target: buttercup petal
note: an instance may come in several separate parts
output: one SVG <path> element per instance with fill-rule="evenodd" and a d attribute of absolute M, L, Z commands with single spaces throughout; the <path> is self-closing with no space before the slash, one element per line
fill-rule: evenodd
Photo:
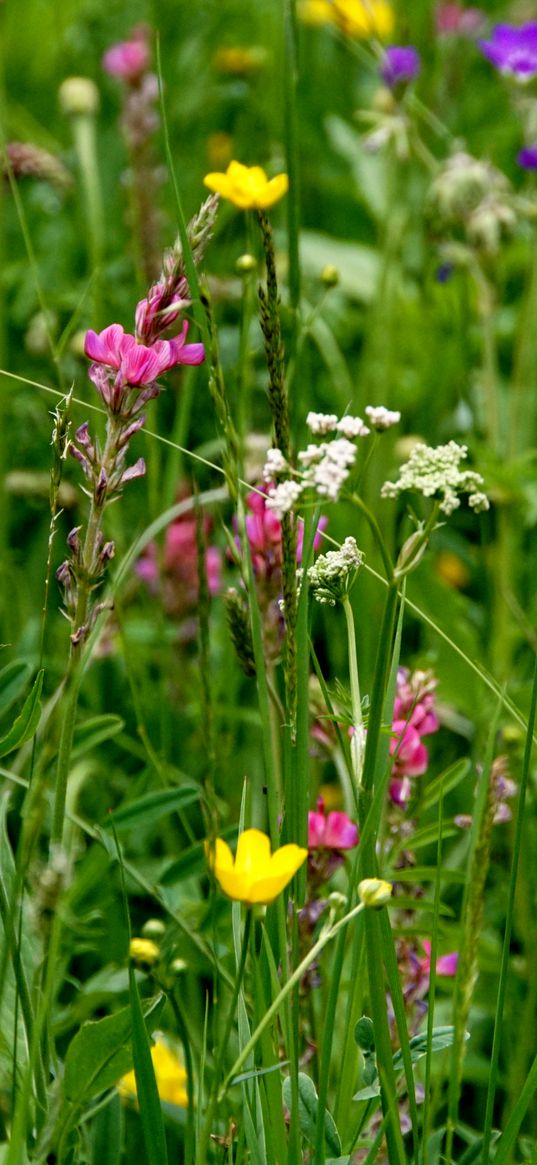
<path fill-rule="evenodd" d="M 256 829 L 248 829 L 241 833 L 238 840 L 235 862 L 235 871 L 243 876 L 256 879 L 265 875 L 268 871 L 271 860 L 270 841 L 267 835 Z"/>

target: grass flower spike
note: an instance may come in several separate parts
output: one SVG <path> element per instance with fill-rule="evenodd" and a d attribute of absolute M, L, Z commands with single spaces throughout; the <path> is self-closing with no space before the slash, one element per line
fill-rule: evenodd
<path fill-rule="evenodd" d="M 212 191 L 219 194 L 240 209 L 266 210 L 272 206 L 286 194 L 288 189 L 288 176 L 284 172 L 269 180 L 264 170 L 259 166 L 247 167 L 236 161 L 231 161 L 226 172 L 216 172 L 207 174 L 204 179 L 204 184 Z"/>
<path fill-rule="evenodd" d="M 286 844 L 271 855 L 269 838 L 263 833 L 255 829 L 247 829 L 239 837 L 235 859 L 226 841 L 216 839 L 213 853 L 208 849 L 212 870 L 221 889 L 233 900 L 243 902 L 247 905 L 269 905 L 285 887 L 306 859 L 309 851 L 294 844 Z"/>

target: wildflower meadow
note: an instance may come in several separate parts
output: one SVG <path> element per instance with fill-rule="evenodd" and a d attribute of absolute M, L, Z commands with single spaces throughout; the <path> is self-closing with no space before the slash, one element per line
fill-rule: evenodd
<path fill-rule="evenodd" d="M 537 668 L 537 7 L 528 0 L 196 0 L 0 0 L 0 1136 L 2 1165 L 537 1165 Z"/>

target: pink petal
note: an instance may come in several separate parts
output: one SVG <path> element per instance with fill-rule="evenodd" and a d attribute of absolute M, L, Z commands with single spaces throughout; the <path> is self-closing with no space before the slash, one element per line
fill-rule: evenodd
<path fill-rule="evenodd" d="M 453 952 L 440 957 L 437 961 L 436 966 L 437 974 L 451 977 L 456 975 L 459 956 L 458 952 Z"/>
<path fill-rule="evenodd" d="M 358 830 L 356 826 L 343 811 L 333 811 L 328 814 L 326 822 L 324 846 L 336 849 L 348 849 L 352 848 L 358 844 Z"/>
<path fill-rule="evenodd" d="M 90 329 L 86 334 L 84 348 L 85 355 L 98 363 L 103 363 L 116 369 L 120 368 L 120 345 L 125 332 L 120 324 L 113 324 L 99 333 Z"/>

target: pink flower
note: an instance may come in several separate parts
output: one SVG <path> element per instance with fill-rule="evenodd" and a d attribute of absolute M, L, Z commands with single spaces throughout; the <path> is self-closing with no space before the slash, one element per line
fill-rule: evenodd
<path fill-rule="evenodd" d="M 426 771 L 428 762 L 428 753 L 426 748 L 422 743 L 418 730 L 411 724 L 403 720 L 394 720 L 392 727 L 392 735 L 389 748 L 390 755 L 394 757 L 393 771 L 394 775 L 410 777 L 421 776 Z"/>
<path fill-rule="evenodd" d="M 253 569 L 256 577 L 263 579 L 270 578 L 276 571 L 280 571 L 282 563 L 282 523 L 266 505 L 267 494 L 256 489 L 246 496 L 246 505 L 250 511 L 245 518 L 246 533 L 251 550 Z M 319 521 L 313 545 L 315 551 L 320 547 L 322 532 L 326 527 L 328 519 L 323 516 Z M 301 563 L 303 546 L 303 524 L 300 523 L 297 532 L 297 562 Z M 272 487 L 270 482 L 266 487 L 267 491 Z"/>
<path fill-rule="evenodd" d="M 438 718 L 435 709 L 435 693 L 436 681 L 430 672 L 418 671 L 410 673 L 408 668 L 398 668 L 396 697 L 394 703 L 394 720 L 404 720 L 414 727 L 421 736 L 436 732 L 439 726 Z"/>
<path fill-rule="evenodd" d="M 308 849 L 316 849 L 320 848 L 338 850 L 344 850 L 353 848 L 358 844 L 359 838 L 357 827 L 343 811 L 332 811 L 325 815 L 323 799 L 320 797 L 317 802 L 317 812 L 310 811 L 308 815 Z"/>
<path fill-rule="evenodd" d="M 119 77 L 129 83 L 137 82 L 148 67 L 150 60 L 150 51 L 145 30 L 142 29 L 134 33 L 131 39 L 112 46 L 104 55 L 102 61 L 103 68 L 111 75 Z"/>
<path fill-rule="evenodd" d="M 452 952 L 438 958 L 436 964 L 436 973 L 441 976 L 452 977 L 456 975 L 459 956 L 458 952 Z M 427 979 L 427 986 L 428 986 L 430 975 L 431 953 L 431 943 L 427 940 L 422 940 L 422 946 L 426 953 L 420 961 L 420 966 L 423 974 Z"/>
<path fill-rule="evenodd" d="M 143 340 L 151 339 L 170 325 L 178 318 L 184 308 L 190 302 L 188 298 L 188 287 L 185 280 L 181 289 L 170 293 L 168 285 L 165 281 L 160 281 L 151 287 L 146 298 L 142 299 L 136 307 L 135 320 L 137 338 Z"/>
<path fill-rule="evenodd" d="M 443 3 L 438 6 L 436 20 L 437 30 L 440 35 L 446 35 L 459 36 L 471 38 L 476 36 L 483 28 L 486 22 L 486 14 L 477 7 L 461 8 L 458 3 Z"/>
<path fill-rule="evenodd" d="M 163 581 L 162 586 L 163 604 L 170 615 L 180 618 L 193 609 L 198 600 L 199 585 L 198 572 L 198 555 L 196 535 L 196 521 L 190 512 L 171 521 L 166 531 L 162 560 Z M 136 565 L 136 573 L 146 584 L 152 593 L 157 593 L 159 589 L 158 553 L 156 543 L 150 543 Z M 205 553 L 205 567 L 209 592 L 213 596 L 219 592 L 221 583 L 221 553 L 215 546 L 208 546 Z M 204 535 L 210 532 L 210 519 L 204 518 Z"/>
<path fill-rule="evenodd" d="M 121 325 L 114 323 L 99 333 L 89 330 L 86 335 L 84 349 L 86 355 L 97 364 L 102 364 L 118 372 L 121 382 L 133 386 L 146 385 L 156 380 L 158 376 L 178 364 L 200 364 L 205 356 L 203 344 L 186 345 L 185 341 L 188 327 L 185 321 L 180 336 L 170 340 L 157 340 L 150 347 L 137 343 L 135 337 L 125 333 Z"/>

